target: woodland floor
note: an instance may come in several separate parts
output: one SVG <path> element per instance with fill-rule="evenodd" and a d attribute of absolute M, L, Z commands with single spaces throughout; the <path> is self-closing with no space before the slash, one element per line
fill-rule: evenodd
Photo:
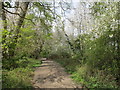
<path fill-rule="evenodd" d="M 35 73 L 34 71 L 33 81 L 32 79 L 33 87 L 36 88 L 82 88 L 81 86 L 72 81 L 72 78 L 71 80 L 70 75 L 65 72 L 64 68 L 63 68 L 57 63 L 53 61 L 44 59 L 41 61 L 43 62 L 41 66 L 36 68 Z"/>

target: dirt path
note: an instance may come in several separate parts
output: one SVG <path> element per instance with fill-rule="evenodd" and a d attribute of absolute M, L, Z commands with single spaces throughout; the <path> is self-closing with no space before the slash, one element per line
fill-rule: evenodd
<path fill-rule="evenodd" d="M 33 86 L 36 88 L 80 88 L 82 87 L 76 84 L 71 80 L 70 75 L 67 74 L 64 70 L 64 68 L 63 68 L 57 63 L 53 61 L 49 60 L 43 60 L 43 64 L 35 70 L 33 79 L 32 83 L 33 81 Z"/>

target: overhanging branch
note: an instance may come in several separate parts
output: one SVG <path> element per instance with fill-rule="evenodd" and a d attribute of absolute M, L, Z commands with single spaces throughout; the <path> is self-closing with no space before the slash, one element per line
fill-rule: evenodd
<path fill-rule="evenodd" d="M 13 14 L 17 15 L 22 18 L 24 18 L 18 13 L 10 12 L 10 11 L 4 8 L 5 11 L 11 14 Z M 23 19 L 30 20 L 35 26 L 35 24 L 32 20 L 32 19 L 25 18 Z"/>

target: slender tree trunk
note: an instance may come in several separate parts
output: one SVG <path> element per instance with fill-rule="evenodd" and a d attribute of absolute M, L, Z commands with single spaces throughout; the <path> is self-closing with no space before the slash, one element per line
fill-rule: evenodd
<path fill-rule="evenodd" d="M 13 57 L 15 53 L 16 44 L 18 43 L 19 33 L 20 33 L 20 29 L 23 24 L 24 19 L 27 12 L 28 7 L 29 3 L 30 2 L 21 2 L 20 5 L 21 9 L 22 8 L 20 12 L 20 17 L 18 18 L 17 25 L 14 38 L 14 43 L 13 41 L 14 45 L 15 46 L 11 49 L 13 50 L 9 50 L 9 55 L 10 57 L 9 58 Z"/>
<path fill-rule="evenodd" d="M 63 31 L 67 40 L 68 44 L 69 44 L 71 49 L 73 52 L 74 53 L 75 53 L 75 49 L 74 49 L 73 45 L 70 40 L 64 29 L 65 28 L 64 23 L 64 21 L 62 22 L 63 26 Z"/>
<path fill-rule="evenodd" d="M 118 9 L 117 13 L 116 17 L 117 15 L 117 21 L 118 25 L 116 34 L 118 35 L 116 35 L 117 49 L 117 68 L 119 68 L 120 64 L 120 0 L 117 5 Z M 120 72 L 120 68 L 118 71 L 117 81 L 119 86 L 120 86 L 120 75 L 119 77 L 120 74 L 119 70 Z"/>
<path fill-rule="evenodd" d="M 4 10 L 4 2 L 1 3 L 2 10 L 0 11 L 2 11 L 1 14 L 2 19 L 3 23 L 3 28 L 4 30 L 2 31 L 7 30 L 7 26 L 6 13 Z M 6 58 L 7 58 L 6 48 L 4 46 L 2 50 L 3 59 Z M 6 34 L 2 34 L 2 44 L 5 44 L 6 42 Z"/>

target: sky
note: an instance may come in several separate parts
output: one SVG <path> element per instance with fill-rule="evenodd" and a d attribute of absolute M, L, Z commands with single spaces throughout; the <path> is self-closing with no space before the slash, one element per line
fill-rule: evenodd
<path fill-rule="evenodd" d="M 77 32 L 76 29 L 72 27 L 71 22 L 65 18 L 68 18 L 70 19 L 74 17 L 74 14 L 78 13 L 75 11 L 78 8 L 78 5 L 79 5 L 79 0 L 71 0 L 71 2 L 67 2 L 67 3 L 71 3 L 71 6 L 70 9 L 69 9 L 65 11 L 62 10 L 60 7 L 56 9 L 56 12 L 63 17 L 61 18 L 61 22 L 62 20 L 65 20 L 65 23 L 64 24 L 65 24 L 65 30 L 67 34 L 73 34 L 73 31 L 76 36 L 76 34 Z M 65 13 L 65 15 L 61 13 L 64 12 Z M 59 0 L 60 1 L 60 0 Z M 65 1 L 65 0 L 64 1 Z M 67 1 L 67 0 L 66 0 Z M 69 1 L 70 1 L 70 0 Z M 57 3 L 57 2 L 56 2 Z M 65 6 L 66 6 L 66 5 Z"/>

